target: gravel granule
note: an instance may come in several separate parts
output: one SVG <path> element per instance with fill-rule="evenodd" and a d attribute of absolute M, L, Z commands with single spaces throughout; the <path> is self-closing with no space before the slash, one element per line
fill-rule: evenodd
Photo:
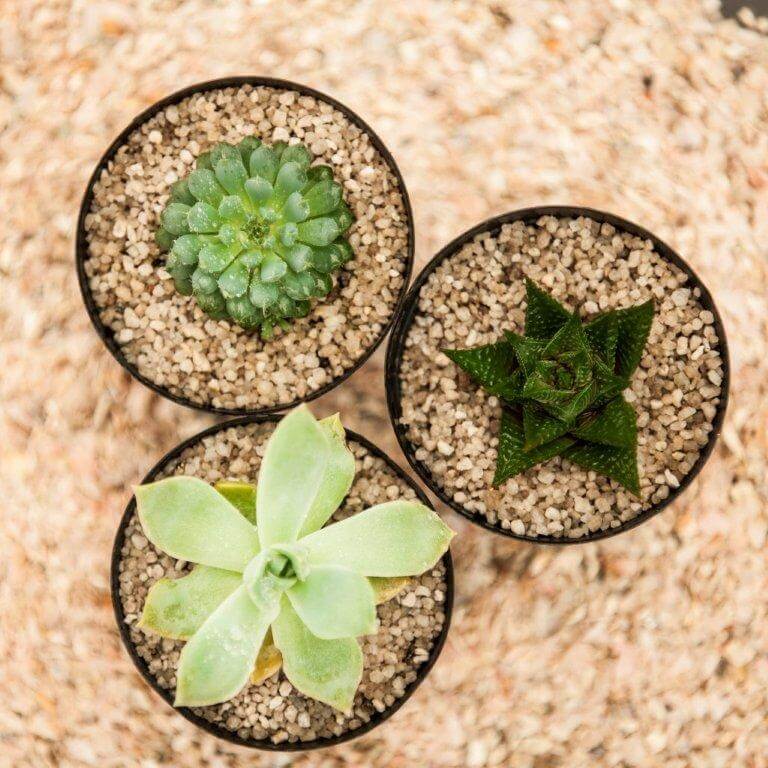
<path fill-rule="evenodd" d="M 112 332 L 127 360 L 147 379 L 197 404 L 228 408 L 261 408 L 291 403 L 324 387 L 353 367 L 378 339 L 389 322 L 404 285 L 409 242 L 409 222 L 397 178 L 368 135 L 330 104 L 296 92 L 247 85 L 196 94 L 166 108 L 135 130 L 95 182 L 93 202 L 84 222 L 88 245 L 85 268 L 101 320 Z M 355 257 L 334 274 L 335 286 L 325 299 L 315 302 L 307 317 L 291 320 L 289 331 L 280 331 L 270 342 L 225 320 L 216 322 L 202 312 L 193 297 L 184 297 L 175 290 L 154 237 L 172 183 L 191 172 L 195 158 L 219 141 L 237 142 L 251 133 L 266 142 L 304 142 L 318 163 L 331 165 L 357 220 L 347 234 Z"/>
<path fill-rule="evenodd" d="M 712 313 L 701 306 L 699 289 L 687 287 L 688 275 L 655 252 L 652 242 L 586 218 L 560 219 L 547 215 L 531 226 L 519 221 L 503 225 L 498 233 L 483 233 L 439 265 L 421 289 L 418 313 L 407 335 L 400 374 L 402 390 L 402 418 L 417 458 L 426 465 L 437 482 L 455 502 L 494 525 L 519 535 L 579 538 L 593 532 L 615 528 L 667 497 L 691 470 L 702 449 L 707 445 L 721 392 L 723 366 Z M 585 319 L 610 309 L 632 306 L 653 297 L 657 310 L 645 352 L 625 396 L 638 416 L 638 457 L 642 496 L 640 500 L 611 480 L 578 467 L 559 457 L 530 469 L 493 489 L 492 482 L 497 455 L 500 402 L 480 389 L 440 351 L 444 348 L 468 348 L 497 341 L 504 330 L 523 330 L 526 275 L 572 310 L 579 308 Z"/>
<path fill-rule="evenodd" d="M 446 580 L 443 562 L 413 581 L 400 594 L 377 608 L 380 625 L 378 634 L 361 638 L 364 661 L 363 677 L 349 716 L 298 692 L 280 671 L 259 685 L 251 684 L 229 702 L 192 710 L 213 724 L 237 734 L 242 739 L 268 740 L 275 744 L 332 738 L 361 727 L 377 713 L 383 713 L 405 694 L 418 675 L 419 667 L 430 658 L 431 651 L 445 621 Z M 175 690 L 175 673 L 183 642 L 160 637 L 136 628 L 150 586 L 162 577 L 177 578 L 188 572 L 190 566 L 157 550 L 144 536 L 136 514 L 127 523 L 119 570 L 120 598 L 132 643 L 159 685 L 166 690 Z M 163 476 L 189 474 L 214 482 L 223 479 L 255 482 L 267 439 L 275 426 L 271 424 L 232 427 L 195 444 L 163 472 Z M 335 522 L 381 502 L 401 498 L 416 499 L 413 489 L 401 479 L 379 458 L 371 455 L 362 445 L 349 441 L 356 458 L 356 477 L 347 499 L 331 519 Z"/>

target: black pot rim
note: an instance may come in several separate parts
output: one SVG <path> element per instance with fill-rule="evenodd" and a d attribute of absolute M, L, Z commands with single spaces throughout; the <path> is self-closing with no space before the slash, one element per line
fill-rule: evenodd
<path fill-rule="evenodd" d="M 419 274 L 410 289 L 402 310 L 392 331 L 387 347 L 385 380 L 388 411 L 392 425 L 402 451 L 412 468 L 431 491 L 446 505 L 475 524 L 500 535 L 532 543 L 560 545 L 588 543 L 608 538 L 633 529 L 658 514 L 682 494 L 700 472 L 711 455 L 721 431 L 729 399 L 730 381 L 730 365 L 727 338 L 722 320 L 711 294 L 693 269 L 666 243 L 641 226 L 613 214 L 585 207 L 571 206 L 537 206 L 512 211 L 487 219 L 457 237 L 439 251 Z M 722 392 L 708 440 L 690 471 L 681 481 L 679 487 L 671 490 L 669 496 L 618 527 L 587 534 L 577 539 L 563 537 L 519 535 L 488 522 L 485 517 L 471 512 L 453 500 L 437 482 L 427 466 L 416 458 L 414 446 L 408 439 L 405 427 L 399 422 L 402 415 L 401 398 L 402 394 L 399 375 L 406 338 L 412 322 L 418 311 L 418 302 L 421 289 L 431 274 L 443 260 L 448 259 L 476 236 L 483 233 L 496 234 L 502 225 L 520 220 L 530 223 L 543 216 L 570 217 L 586 216 L 600 223 L 607 223 L 642 238 L 651 240 L 657 253 L 687 274 L 692 285 L 701 291 L 700 302 L 703 308 L 712 312 L 723 366 Z"/>
<path fill-rule="evenodd" d="M 76 268 L 81 295 L 93 327 L 115 360 L 134 378 L 153 391 L 177 404 L 201 411 L 229 416 L 242 416 L 277 413 L 287 410 L 301 403 L 309 402 L 329 392 L 353 375 L 370 357 L 383 341 L 403 306 L 414 264 L 415 234 L 413 211 L 405 182 L 393 155 L 375 131 L 355 112 L 334 98 L 310 87 L 287 80 L 257 76 L 232 76 L 194 84 L 177 91 L 158 101 L 135 117 L 108 147 L 97 164 L 87 184 L 81 204 L 77 223 L 75 253 Z M 85 218 L 91 209 L 94 185 L 113 157 L 134 131 L 156 114 L 192 95 L 230 87 L 241 87 L 245 85 L 294 91 L 327 103 L 344 114 L 350 121 L 368 135 L 372 143 L 397 179 L 405 211 L 408 236 L 402 287 L 389 319 L 383 326 L 378 336 L 352 367 L 317 390 L 300 399 L 261 408 L 226 408 L 198 402 L 174 393 L 140 373 L 137 367 L 126 358 L 112 331 L 101 320 L 98 307 L 91 293 L 85 268 L 88 257 L 88 244 L 85 227 Z"/>
<path fill-rule="evenodd" d="M 403 696 L 382 713 L 375 712 L 368 723 L 333 738 L 275 744 L 268 740 L 242 739 L 235 733 L 212 723 L 197 715 L 188 707 L 174 707 L 172 692 L 161 687 L 149 670 L 147 663 L 139 656 L 131 639 L 120 596 L 119 569 L 127 524 L 134 515 L 137 506 L 133 495 L 121 518 L 115 537 L 111 556 L 110 583 L 113 609 L 122 642 L 135 666 L 145 681 L 176 713 L 213 736 L 243 747 L 275 752 L 299 752 L 331 747 L 363 736 L 395 714 L 407 701 L 428 675 L 441 653 L 447 638 L 451 622 L 454 597 L 454 573 L 450 549 L 443 556 L 446 586 L 444 607 L 445 619 L 439 635 L 435 640 L 428 660 L 418 669 L 416 678 L 407 688 Z M 224 421 L 199 432 L 176 446 L 158 461 L 142 480 L 142 484 L 153 481 L 157 475 L 186 450 L 206 437 L 230 428 L 244 425 L 279 422 L 281 415 L 262 415 L 245 416 Z M 348 440 L 359 444 L 373 455 L 383 460 L 396 475 L 413 489 L 422 503 L 431 507 L 428 497 L 413 479 L 382 450 L 363 436 L 351 430 L 345 430 Z"/>

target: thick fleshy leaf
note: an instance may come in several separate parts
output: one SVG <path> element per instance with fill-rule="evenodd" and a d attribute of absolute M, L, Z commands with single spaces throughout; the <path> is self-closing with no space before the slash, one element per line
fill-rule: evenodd
<path fill-rule="evenodd" d="M 246 483 L 231 481 L 220 481 L 214 485 L 215 490 L 225 497 L 250 523 L 256 525 L 256 486 Z"/>
<path fill-rule="evenodd" d="M 524 450 L 525 436 L 523 425 L 520 419 L 505 408 L 502 415 L 499 437 L 498 455 L 493 485 L 497 486 L 508 479 L 533 466 L 554 457 L 573 444 L 574 440 L 566 436 L 561 437 L 543 445 L 528 451 Z"/>
<path fill-rule="evenodd" d="M 507 341 L 500 341 L 495 343 L 470 349 L 443 350 L 444 354 L 463 370 L 488 393 L 502 398 L 509 401 L 514 401 L 520 394 L 520 379 L 514 375 L 517 364 L 514 347 Z"/>
<path fill-rule="evenodd" d="M 544 347 L 544 343 L 540 340 L 526 337 L 510 332 L 505 332 L 505 338 L 513 347 L 517 361 L 525 377 L 531 375 Z"/>
<path fill-rule="evenodd" d="M 196 565 L 189 575 L 176 579 L 161 579 L 154 583 L 148 593 L 138 626 L 167 638 L 187 640 L 197 631 L 208 617 L 243 581 L 240 573 L 202 565 Z"/>
<path fill-rule="evenodd" d="M 329 217 L 319 217 L 302 222 L 298 224 L 298 237 L 301 242 L 311 246 L 326 246 L 333 242 L 341 232 L 340 228 L 334 219 Z"/>
<path fill-rule="evenodd" d="M 310 631 L 320 639 L 332 639 L 357 636 L 376 633 L 377 624 L 374 592 L 367 578 L 354 571 L 336 566 L 321 566 L 311 569 L 304 581 L 298 581 L 288 590 L 287 594 L 295 611 Z"/>
<path fill-rule="evenodd" d="M 618 338 L 616 356 L 616 373 L 620 376 L 628 378 L 637 367 L 641 359 L 652 326 L 654 315 L 654 303 L 652 299 L 640 305 L 616 311 L 619 323 Z"/>
<path fill-rule="evenodd" d="M 217 181 L 230 195 L 235 195 L 243 192 L 244 184 L 248 177 L 246 169 L 243 164 L 241 156 L 237 152 L 237 158 L 229 158 L 221 160 L 216 164 L 214 169 Z"/>
<path fill-rule="evenodd" d="M 523 425 L 525 440 L 523 447 L 524 452 L 530 451 L 560 437 L 569 431 L 569 424 L 546 413 L 534 406 L 526 405 L 523 409 Z"/>
<path fill-rule="evenodd" d="M 308 551 L 308 561 L 311 566 L 336 565 L 350 569 L 366 576 L 404 576 L 421 574 L 432 567 L 447 550 L 454 532 L 446 526 L 435 512 L 417 502 L 398 500 L 377 505 L 342 521 L 328 526 L 302 539 L 299 544 Z"/>
<path fill-rule="evenodd" d="M 325 476 L 331 453 L 331 444 L 327 435 L 306 406 L 301 406 L 288 414 L 281 420 L 268 442 L 259 475 L 257 491 L 257 515 L 259 534 L 262 547 L 295 541 L 316 504 L 322 501 L 320 494 L 324 492 Z"/>
<path fill-rule="evenodd" d="M 589 344 L 593 351 L 600 356 L 604 363 L 613 369 L 615 363 L 617 343 L 618 343 L 619 321 L 616 312 L 608 312 L 596 318 L 585 326 L 585 331 Z"/>
<path fill-rule="evenodd" d="M 629 448 L 621 448 L 590 443 L 582 443 L 573 446 L 563 453 L 564 457 L 582 467 L 613 479 L 635 495 L 639 495 L 640 491 L 636 452 L 636 446 Z"/>
<path fill-rule="evenodd" d="M 194 477 L 178 476 L 135 488 L 135 492 L 139 517 L 145 535 L 156 547 L 176 558 L 228 570 L 242 572 L 247 564 L 260 550 L 256 529 L 219 493 L 207 483 Z"/>
<path fill-rule="evenodd" d="M 636 445 L 637 437 L 636 415 L 632 407 L 621 397 L 617 397 L 609 402 L 596 414 L 590 416 L 575 428 L 571 430 L 572 434 L 588 442 L 624 448 L 632 448 Z"/>
<path fill-rule="evenodd" d="M 272 625 L 273 639 L 283 658 L 283 669 L 289 681 L 301 692 L 310 697 L 328 704 L 343 712 L 347 712 L 351 709 L 356 691 L 362 678 L 363 662 L 362 652 L 356 639 L 348 638 L 329 640 L 321 639 L 312 634 L 296 613 L 288 599 L 284 597 L 279 615 Z"/>
<path fill-rule="evenodd" d="M 394 598 L 413 582 L 411 577 L 370 577 L 369 580 L 374 592 L 374 598 L 377 606 Z"/>
<path fill-rule="evenodd" d="M 226 299 L 238 297 L 245 295 L 248 289 L 250 277 L 250 273 L 248 267 L 239 259 L 235 259 L 218 278 L 218 286 L 222 294 Z"/>
<path fill-rule="evenodd" d="M 218 207 L 224 195 L 224 190 L 218 182 L 216 176 L 212 170 L 208 169 L 198 169 L 191 172 L 187 180 L 189 192 L 199 201 L 205 203 L 215 208 Z"/>
<path fill-rule="evenodd" d="M 270 628 L 267 633 L 258 654 L 250 680 L 254 684 L 260 684 L 273 675 L 278 672 L 282 665 L 282 655 L 275 645 Z"/>
<path fill-rule="evenodd" d="M 161 216 L 162 227 L 167 231 L 173 235 L 181 235 L 190 231 L 189 214 L 192 209 L 188 205 L 178 202 L 171 202 L 164 210 Z"/>
<path fill-rule="evenodd" d="M 526 298 L 527 304 L 525 318 L 525 336 L 540 339 L 550 339 L 567 322 L 571 315 L 569 311 L 547 293 L 542 290 L 530 279 L 526 279 Z"/>
<path fill-rule="evenodd" d="M 347 445 L 345 432 L 338 413 L 318 422 L 328 444 L 328 459 L 325 468 L 321 487 L 301 529 L 299 534 L 300 538 L 320 529 L 338 508 L 349 491 L 354 479 L 355 469 L 354 455 Z"/>
<path fill-rule="evenodd" d="M 308 169 L 312 160 L 312 156 L 308 148 L 302 144 L 295 144 L 285 148 L 281 155 L 280 160 L 281 166 L 291 161 L 297 164 L 304 170 Z"/>
<path fill-rule="evenodd" d="M 199 233 L 213 233 L 217 232 L 222 223 L 216 208 L 209 204 L 202 202 L 197 202 L 189 211 L 188 218 L 189 228 L 192 232 Z"/>
<path fill-rule="evenodd" d="M 244 585 L 240 586 L 213 612 L 183 648 L 177 673 L 176 706 L 204 706 L 227 701 L 236 695 L 248 681 L 253 669 L 257 656 L 270 625 L 278 615 L 280 605 L 276 604 L 269 610 L 259 609 L 251 600 Z"/>
<path fill-rule="evenodd" d="M 342 189 L 340 185 L 330 180 L 326 180 L 317 183 L 304 193 L 304 198 L 309 208 L 310 216 L 315 217 L 325 215 L 335 210 L 342 201 Z"/>

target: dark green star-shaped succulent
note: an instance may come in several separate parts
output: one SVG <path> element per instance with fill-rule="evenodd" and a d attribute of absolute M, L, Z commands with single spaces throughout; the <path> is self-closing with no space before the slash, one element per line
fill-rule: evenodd
<path fill-rule="evenodd" d="M 194 295 L 200 307 L 213 319 L 229 319 L 247 329 L 261 328 L 262 337 L 270 338 L 276 325 L 286 328 L 288 319 L 307 315 L 311 300 L 326 296 L 333 286 L 332 273 L 353 256 L 352 249 L 344 234 L 353 222 L 353 215 L 342 197 L 342 186 L 334 180 L 331 167 L 323 165 L 311 166 L 312 155 L 304 145 L 278 142 L 269 147 L 254 137 L 247 137 L 236 146 L 221 142 L 197 158 L 195 170 L 172 186 L 170 199 L 161 216 L 161 226 L 155 235 L 158 245 L 169 252 L 165 266 L 180 294 Z"/>
<path fill-rule="evenodd" d="M 633 307 L 607 312 L 586 323 L 536 286 L 531 280 L 526 280 L 527 300 L 524 335 L 506 332 L 503 339 L 492 344 L 465 350 L 444 350 L 445 354 L 489 393 L 501 399 L 503 404 L 496 471 L 493 483 L 497 485 L 531 467 L 559 455 L 580 466 L 611 478 L 636 495 L 640 492 L 637 464 L 637 428 L 634 410 L 622 395 L 640 361 L 653 321 L 654 305 L 652 300 Z"/>

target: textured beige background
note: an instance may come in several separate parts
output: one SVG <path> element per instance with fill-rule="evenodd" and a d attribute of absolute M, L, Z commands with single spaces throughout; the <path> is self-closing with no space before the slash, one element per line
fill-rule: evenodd
<path fill-rule="evenodd" d="M 557 766 L 768 766 L 768 663 L 766 454 L 768 366 L 768 41 L 719 18 L 716 2 L 658 0 L 449 2 L 445 0 L 269 2 L 226 0 L 1 0 L 0 9 L 0 618 L 0 766 L 441 766 L 553 768 Z M 117 520 L 134 484 L 163 452 L 210 421 L 161 401 L 130 381 L 100 345 L 81 307 L 73 269 L 73 227 L 83 185 L 107 143 L 138 111 L 174 89 L 210 77 L 241 73 L 266 74 L 299 80 L 337 96 L 371 122 L 398 158 L 415 206 L 420 264 L 449 239 L 484 217 L 528 204 L 566 202 L 605 208 L 643 223 L 679 249 L 712 288 L 729 329 L 734 370 L 731 410 L 718 451 L 681 503 L 631 534 L 597 545 L 552 549 L 508 543 L 448 516 L 461 533 L 456 548 L 458 595 L 452 636 L 437 668 L 404 710 L 370 736 L 349 745 L 303 757 L 264 756 L 232 748 L 198 732 L 159 701 L 141 681 L 117 640 L 108 593 L 108 557 Z M 319 414 L 341 406 L 346 422 L 393 450 L 385 415 L 380 354 L 340 391 L 315 407 Z"/>

